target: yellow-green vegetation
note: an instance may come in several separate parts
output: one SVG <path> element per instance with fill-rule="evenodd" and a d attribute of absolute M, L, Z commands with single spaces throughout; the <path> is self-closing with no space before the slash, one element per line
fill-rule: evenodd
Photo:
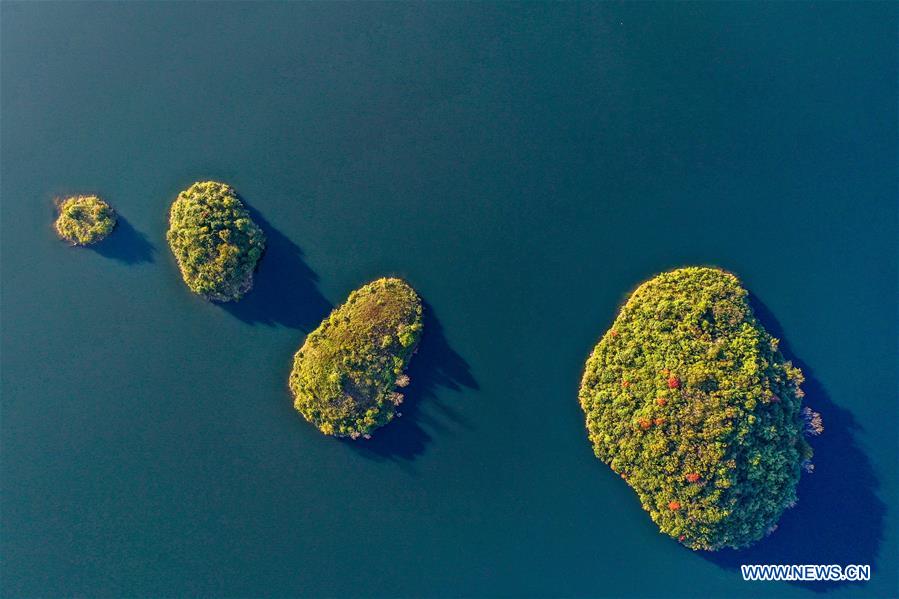
<path fill-rule="evenodd" d="M 259 226 L 254 223 L 245 207 L 233 189 L 224 183 L 206 181 L 196 183 L 179 194 L 170 211 L 170 224 L 167 237 L 171 249 L 177 261 L 185 282 L 191 290 L 209 300 L 226 301 L 238 300 L 252 287 L 254 269 L 265 248 L 266 238 Z"/>
<path fill-rule="evenodd" d="M 726 546 L 740 548 L 758 540 L 774 528 L 782 512 L 796 502 L 796 488 L 803 466 L 810 470 L 811 449 L 802 434 L 821 432 L 820 416 L 801 406 L 803 374 L 782 357 L 777 343 L 757 321 L 747 301 L 747 292 L 733 274 L 714 268 L 683 268 L 659 275 L 639 287 L 621 309 L 611 329 L 602 337 L 586 364 L 579 396 L 595 453 L 635 490 L 642 504 L 661 530 L 693 549 L 713 550 Z"/>
<path fill-rule="evenodd" d="M 295 398 L 295 408 L 323 433 L 341 437 L 368 437 L 373 430 L 391 421 L 404 397 L 395 388 L 407 386 L 409 378 L 403 373 L 416 347 L 422 332 L 422 303 L 416 292 L 405 282 L 396 278 L 381 278 L 352 292 L 345 303 L 336 309 L 309 335 L 295 356 L 289 384 Z"/>
<path fill-rule="evenodd" d="M 74 196 L 58 202 L 59 214 L 55 224 L 56 230 L 60 237 L 76 245 L 86 246 L 99 242 L 111 233 L 116 223 L 116 213 L 105 201 L 94 195 Z"/>

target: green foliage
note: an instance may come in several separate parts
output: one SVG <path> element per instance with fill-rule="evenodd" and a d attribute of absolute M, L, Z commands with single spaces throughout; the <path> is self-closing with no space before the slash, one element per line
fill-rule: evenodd
<path fill-rule="evenodd" d="M 686 268 L 664 273 L 641 285 L 629 298 L 610 329 L 600 341 L 587 361 L 579 396 L 594 453 L 635 490 L 643 506 L 662 531 L 694 549 L 740 548 L 758 540 L 774 528 L 783 510 L 796 502 L 796 486 L 804 463 L 812 454 L 803 437 L 801 372 L 784 359 L 777 348 L 778 340 L 771 337 L 756 320 L 747 301 L 747 293 L 734 275 L 714 268 Z"/>
<path fill-rule="evenodd" d="M 345 303 L 334 310 L 306 340 L 295 356 L 289 384 L 295 398 L 295 407 L 306 419 L 328 435 L 353 437 L 367 436 L 375 429 L 391 421 L 403 397 L 394 387 L 408 385 L 408 377 L 402 374 L 416 347 L 422 332 L 422 307 L 420 299 L 408 284 L 397 278 L 381 278 L 352 292 Z"/>
<path fill-rule="evenodd" d="M 170 226 L 166 237 L 177 261 L 185 282 L 192 291 L 214 301 L 237 301 L 252 287 L 254 269 L 265 248 L 265 235 L 255 223 L 233 189 L 226 184 L 210 181 L 196 183 L 178 195 L 170 210 Z"/>
<path fill-rule="evenodd" d="M 55 227 L 59 236 L 75 245 L 80 245 L 84 246 L 93 244 L 103 239 L 111 233 L 116 223 L 116 215 L 114 211 L 107 203 L 95 195 L 69 197 L 58 204 L 59 214 L 55 223 Z"/>

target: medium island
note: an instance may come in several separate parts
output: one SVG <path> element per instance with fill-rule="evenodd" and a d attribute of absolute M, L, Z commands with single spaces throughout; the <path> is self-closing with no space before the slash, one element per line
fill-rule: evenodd
<path fill-rule="evenodd" d="M 59 236 L 73 245 L 80 246 L 86 246 L 99 242 L 110 234 L 116 225 L 117 219 L 115 212 L 106 202 L 94 195 L 70 197 L 58 202 L 59 215 L 55 223 L 55 228 Z"/>
<path fill-rule="evenodd" d="M 396 410 L 404 396 L 395 389 L 409 384 L 409 378 L 403 373 L 417 345 L 423 329 L 421 299 L 408 284 L 398 278 L 380 278 L 352 292 L 344 304 L 337 308 L 306 339 L 303 345 L 295 355 L 289 385 L 295 398 L 294 407 L 323 433 L 339 437 L 368 438 L 373 430 L 390 422 L 397 414 Z"/>
<path fill-rule="evenodd" d="M 747 301 L 747 292 L 733 274 L 714 268 L 683 268 L 659 275 L 640 286 L 625 303 L 610 330 L 604 335 L 587 361 L 579 396 L 594 453 L 635 490 L 643 506 L 661 530 L 692 549 L 710 550 L 746 547 L 773 530 L 783 511 L 796 502 L 796 487 L 803 467 L 810 472 L 812 451 L 803 434 L 821 432 L 820 416 L 801 406 L 803 375 L 780 354 L 777 343 L 757 321 Z"/>
<path fill-rule="evenodd" d="M 207 181 L 196 183 L 180 193 L 172 205 L 167 240 L 179 266 L 183 279 L 191 290 L 209 300 L 221 302 L 237 301 L 252 288 L 254 270 L 265 248 L 266 238 L 260 227 L 256 224 L 234 190 L 224 183 Z"/>

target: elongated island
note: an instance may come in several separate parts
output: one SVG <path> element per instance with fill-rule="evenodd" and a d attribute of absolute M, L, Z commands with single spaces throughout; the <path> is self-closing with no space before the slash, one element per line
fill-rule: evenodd
<path fill-rule="evenodd" d="M 240 300 L 252 287 L 254 270 L 265 249 L 266 238 L 262 230 L 254 221 L 234 190 L 226 184 L 213 181 L 196 182 L 179 194 L 170 209 L 170 220 L 167 240 L 176 259 L 184 281 L 191 290 L 209 300 L 223 302 Z"/>
<path fill-rule="evenodd" d="M 73 196 L 57 202 L 59 212 L 55 225 L 56 233 L 63 239 L 77 246 L 87 246 L 99 242 L 111 233 L 117 222 L 116 214 L 109 204 L 95 195 L 85 195 L 83 196 Z"/>
<path fill-rule="evenodd" d="M 406 282 L 396 278 L 381 278 L 365 285 L 351 293 L 344 304 L 335 309 L 307 338 L 295 356 L 289 379 L 295 407 L 305 419 L 314 425 L 324 434 L 355 439 L 361 436 L 368 438 L 375 429 L 393 420 L 404 397 L 396 388 L 406 387 L 410 380 L 404 373 L 422 333 L 422 303 L 415 291 Z"/>
<path fill-rule="evenodd" d="M 661 531 L 693 549 L 714 550 L 724 547 L 740 548 L 755 542 L 774 529 L 783 511 L 797 502 L 796 486 L 803 470 L 811 471 L 812 450 L 803 435 L 822 432 L 820 416 L 801 405 L 803 374 L 780 354 L 777 341 L 759 323 L 748 304 L 746 291 L 735 276 L 720 269 L 691 267 L 661 274 L 637 287 L 587 361 L 578 398 L 586 416 L 586 427 L 596 455 L 633 488 L 643 506 Z"/>

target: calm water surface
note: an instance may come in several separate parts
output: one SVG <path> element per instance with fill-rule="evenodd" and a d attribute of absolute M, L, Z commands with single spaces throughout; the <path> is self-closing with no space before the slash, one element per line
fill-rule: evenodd
<path fill-rule="evenodd" d="M 497 595 L 632 596 L 888 596 L 897 593 L 897 340 L 896 11 L 891 4 L 412 4 L 2 3 L 2 20 L 2 568 L 2 596 Z M 658 532 L 628 487 L 592 455 L 575 395 L 584 360 L 631 288 L 659 271 L 685 264 L 719 264 L 743 277 L 762 316 L 808 373 L 808 403 L 823 414 L 828 433 L 816 442 L 818 472 L 802 481 L 799 505 L 784 516 L 779 531 L 750 551 L 707 555 L 688 551 Z M 366 444 L 324 438 L 294 414 L 286 384 L 292 353 L 329 309 L 362 283 L 388 273 L 408 278 L 429 304 L 428 332 L 415 360 L 406 415 Z M 168 205 L 191 181 L 226 180 L 244 196 L 271 239 L 252 294 L 235 307 L 206 304 L 184 287 L 164 240 Z M 101 193 L 124 217 L 116 233 L 94 250 L 68 248 L 53 237 L 53 197 L 77 191 Z M 743 563 L 871 563 L 875 574 L 868 585 L 743 583 L 737 565 Z"/>

